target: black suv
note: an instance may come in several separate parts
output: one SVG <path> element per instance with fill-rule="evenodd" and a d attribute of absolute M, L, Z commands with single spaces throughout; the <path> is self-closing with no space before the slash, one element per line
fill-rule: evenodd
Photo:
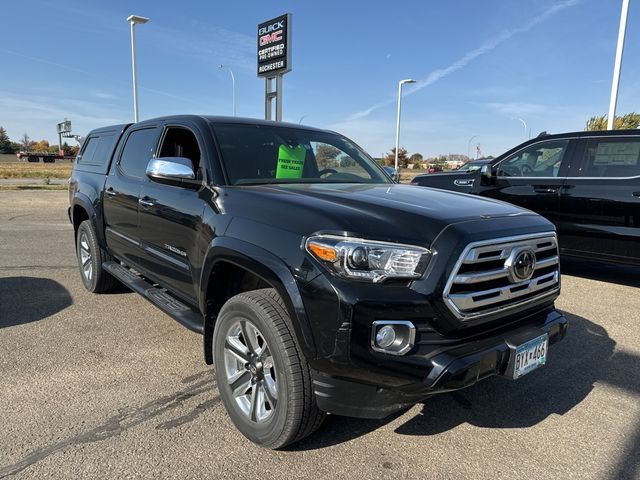
<path fill-rule="evenodd" d="M 569 255 L 626 264 L 640 265 L 640 130 L 634 130 L 580 132 L 542 136 L 519 145 L 488 163 L 486 167 L 472 172 L 416 176 L 411 184 L 476 194 L 509 202 L 534 211 L 544 216 L 557 226 L 561 253 Z"/>
<path fill-rule="evenodd" d="M 548 345 L 564 337 L 567 321 L 553 306 L 561 288 L 557 244 L 553 224 L 536 214 L 502 202 L 453 193 L 394 184 L 381 168 L 353 142 L 337 133 L 294 125 L 225 117 L 175 116 L 104 128 L 90 132 L 74 165 L 69 187 L 70 213 L 82 281 L 89 292 L 103 292 L 121 281 L 183 325 L 203 335 L 205 363 L 215 363 L 217 387 L 230 418 L 244 435 L 258 444 L 275 449 L 299 440 L 318 428 L 326 413 L 379 419 L 436 393 L 463 388 L 493 374 L 516 379 L 545 363 Z"/>

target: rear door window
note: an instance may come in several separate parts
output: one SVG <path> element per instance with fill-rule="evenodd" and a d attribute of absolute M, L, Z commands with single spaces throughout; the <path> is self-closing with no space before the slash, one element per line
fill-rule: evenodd
<path fill-rule="evenodd" d="M 92 136 L 85 140 L 82 151 L 77 157 L 76 162 L 84 164 L 92 164 L 94 155 L 100 141 L 100 137 L 96 136 Z"/>
<path fill-rule="evenodd" d="M 635 177 L 640 175 L 640 137 L 631 137 L 629 138 L 596 138 L 586 140 L 586 145 L 584 150 L 582 162 L 579 171 L 579 176 L 584 177 L 613 178 Z"/>
<path fill-rule="evenodd" d="M 146 168 L 149 161 L 153 156 L 155 146 L 157 137 L 157 128 L 147 128 L 136 130 L 131 132 L 127 140 L 121 155 L 119 165 L 121 170 L 125 175 L 138 178 L 144 178 L 146 175 Z"/>

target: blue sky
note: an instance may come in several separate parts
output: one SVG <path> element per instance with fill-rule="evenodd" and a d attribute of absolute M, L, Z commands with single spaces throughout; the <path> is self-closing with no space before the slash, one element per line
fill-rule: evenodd
<path fill-rule="evenodd" d="M 394 146 L 397 81 L 412 77 L 420 82 L 404 91 L 401 146 L 427 156 L 451 153 L 466 153 L 469 137 L 476 135 L 483 154 L 497 154 L 526 139 L 521 117 L 535 135 L 544 129 L 550 132 L 581 130 L 590 116 L 607 112 L 621 4 L 620 0 L 512 0 L 408 1 L 238 2 L 188 1 L 177 2 L 116 0 L 106 2 L 71 0 L 60 2 L 25 0 L 3 2 L 0 35 L 0 123 L 15 141 L 25 132 L 35 139 L 45 138 L 56 144 L 55 124 L 66 117 L 72 120 L 76 134 L 107 124 L 132 120 L 132 108 L 129 26 L 125 19 L 130 13 L 150 17 L 151 22 L 137 28 L 137 45 L 141 119 L 176 113 L 232 114 L 231 83 L 228 72 L 218 69 L 220 62 L 232 67 L 236 75 L 239 116 L 263 117 L 264 80 L 256 78 L 256 24 L 285 12 L 293 13 L 293 70 L 284 79 L 284 119 L 337 130 L 352 138 L 376 157 Z M 617 113 L 640 110 L 640 3 L 631 1 Z"/>

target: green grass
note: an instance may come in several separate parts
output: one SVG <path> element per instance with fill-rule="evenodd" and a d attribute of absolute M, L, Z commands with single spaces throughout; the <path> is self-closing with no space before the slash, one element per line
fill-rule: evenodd
<path fill-rule="evenodd" d="M 71 175 L 72 163 L 39 163 L 17 162 L 11 163 L 0 163 L 0 179 L 21 178 L 45 178 L 67 179 Z"/>

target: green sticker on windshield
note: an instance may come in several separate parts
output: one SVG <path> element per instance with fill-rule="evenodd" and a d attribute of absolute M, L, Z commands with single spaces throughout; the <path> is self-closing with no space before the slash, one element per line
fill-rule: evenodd
<path fill-rule="evenodd" d="M 306 150 L 303 146 L 299 146 L 291 148 L 286 145 L 280 145 L 278 155 L 278 161 L 277 165 L 276 178 L 281 179 L 297 179 L 302 178 L 304 163 L 306 155 Z"/>

